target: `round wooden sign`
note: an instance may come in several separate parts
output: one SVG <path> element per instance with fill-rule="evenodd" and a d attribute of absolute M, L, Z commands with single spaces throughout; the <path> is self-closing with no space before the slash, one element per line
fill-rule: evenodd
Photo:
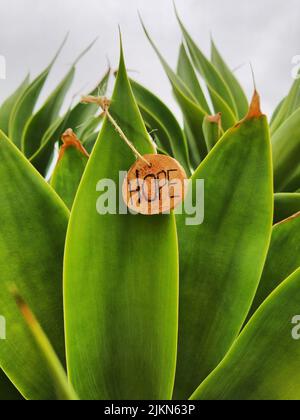
<path fill-rule="evenodd" d="M 185 196 L 186 184 L 187 177 L 185 171 L 176 160 L 168 156 L 151 154 L 144 156 L 145 161 L 140 159 L 136 161 L 129 171 L 123 185 L 123 198 L 126 204 L 129 208 L 137 213 L 145 215 L 155 215 L 169 212 L 174 209 L 181 203 Z"/>

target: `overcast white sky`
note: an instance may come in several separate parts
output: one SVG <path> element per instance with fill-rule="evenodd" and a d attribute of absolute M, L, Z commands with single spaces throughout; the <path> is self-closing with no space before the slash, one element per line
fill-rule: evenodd
<path fill-rule="evenodd" d="M 45 90 L 44 94 L 54 87 L 78 53 L 82 50 L 98 35 L 99 40 L 93 49 L 80 63 L 72 91 L 75 92 L 84 87 L 92 87 L 106 69 L 108 57 L 113 66 L 117 65 L 119 52 L 118 37 L 118 23 L 122 29 L 127 66 L 137 72 L 131 75 L 160 95 L 176 111 L 169 84 L 157 58 L 143 34 L 136 12 L 140 11 L 151 34 L 170 64 L 175 67 L 181 35 L 174 15 L 172 0 L 0 0 L 0 54 L 7 58 L 7 81 L 0 80 L 0 101 L 21 81 L 29 69 L 34 76 L 47 65 L 67 32 L 70 31 L 70 38 L 57 63 Z M 281 97 L 285 95 L 291 83 L 292 56 L 300 55 L 300 5 L 298 0 L 176 0 L 176 4 L 183 19 L 195 39 L 203 50 L 208 54 L 211 31 L 219 48 L 232 68 L 247 64 L 236 73 L 250 96 L 252 88 L 251 74 L 247 63 L 252 62 L 254 67 L 258 86 L 262 96 L 265 111 L 270 112 Z"/>

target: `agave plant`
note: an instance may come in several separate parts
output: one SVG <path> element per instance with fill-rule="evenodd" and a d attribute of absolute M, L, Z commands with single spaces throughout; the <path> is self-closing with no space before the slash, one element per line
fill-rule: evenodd
<path fill-rule="evenodd" d="M 300 399 L 299 344 L 297 339 L 300 305 L 300 203 L 299 195 L 300 105 L 298 92 L 300 80 L 296 80 L 290 92 L 277 108 L 270 124 L 262 113 L 257 91 L 249 104 L 241 86 L 221 56 L 213 41 L 211 60 L 202 53 L 178 17 L 185 38 L 180 50 L 177 70 L 173 71 L 146 32 L 166 72 L 183 115 L 184 127 L 178 122 L 169 108 L 153 93 L 128 77 L 122 50 L 109 112 L 142 155 L 161 153 L 177 158 L 190 177 L 190 189 L 196 188 L 197 180 L 205 181 L 205 215 L 203 223 L 191 226 L 186 223 L 187 214 L 148 216 L 125 214 L 97 214 L 96 209 L 98 180 L 108 179 L 118 183 L 120 171 L 127 171 L 134 162 L 134 157 L 109 120 L 100 114 L 97 105 L 78 103 L 62 115 L 61 110 L 66 93 L 70 87 L 77 61 L 39 111 L 35 112 L 35 105 L 54 62 L 33 82 L 28 77 L 0 109 L 0 239 L 0 316 L 6 323 L 6 339 L 0 340 L 0 399 L 55 400 L 167 400 Z M 110 74 L 109 70 L 91 95 L 105 94 Z M 58 158 L 55 152 L 57 144 L 61 146 Z M 55 170 L 51 171 L 53 160 L 57 160 Z"/>

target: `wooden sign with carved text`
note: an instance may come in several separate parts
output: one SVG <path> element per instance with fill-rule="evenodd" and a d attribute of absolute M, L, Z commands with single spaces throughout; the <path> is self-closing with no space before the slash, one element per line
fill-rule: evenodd
<path fill-rule="evenodd" d="M 149 164 L 140 159 L 136 161 L 129 171 L 123 185 L 123 198 L 127 206 L 132 210 L 137 213 L 145 215 L 155 215 L 169 212 L 177 207 L 181 203 L 185 196 L 186 183 L 187 177 L 185 171 L 176 160 L 168 156 L 151 154 L 143 157 Z"/>

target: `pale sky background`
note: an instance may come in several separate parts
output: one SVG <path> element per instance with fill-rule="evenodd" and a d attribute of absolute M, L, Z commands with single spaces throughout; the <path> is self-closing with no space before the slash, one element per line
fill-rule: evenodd
<path fill-rule="evenodd" d="M 0 101 L 2 101 L 25 76 L 29 69 L 34 77 L 49 63 L 67 31 L 70 31 L 70 37 L 58 61 L 44 90 L 44 98 L 66 72 L 71 62 L 95 37 L 99 36 L 99 40 L 92 50 L 80 63 L 72 89 L 72 94 L 83 89 L 83 94 L 98 81 L 107 67 L 107 56 L 113 66 L 117 66 L 119 53 L 118 28 L 119 23 L 122 30 L 127 67 L 136 71 L 130 75 L 157 93 L 176 113 L 176 105 L 172 97 L 170 85 L 156 56 L 142 32 L 137 13 L 139 9 L 151 34 L 169 63 L 175 68 L 179 46 L 182 36 L 175 17 L 171 0 L 0 0 L 0 55 L 5 55 L 7 62 L 7 81 L 0 80 Z M 210 32 L 212 33 L 217 45 L 232 68 L 245 65 L 236 72 L 250 97 L 252 90 L 252 80 L 248 62 L 252 62 L 256 76 L 257 84 L 262 96 L 264 110 L 269 113 L 288 90 L 292 82 L 292 57 L 300 54 L 300 0 L 175 0 L 183 20 L 194 38 L 205 53 L 209 53 Z"/>

